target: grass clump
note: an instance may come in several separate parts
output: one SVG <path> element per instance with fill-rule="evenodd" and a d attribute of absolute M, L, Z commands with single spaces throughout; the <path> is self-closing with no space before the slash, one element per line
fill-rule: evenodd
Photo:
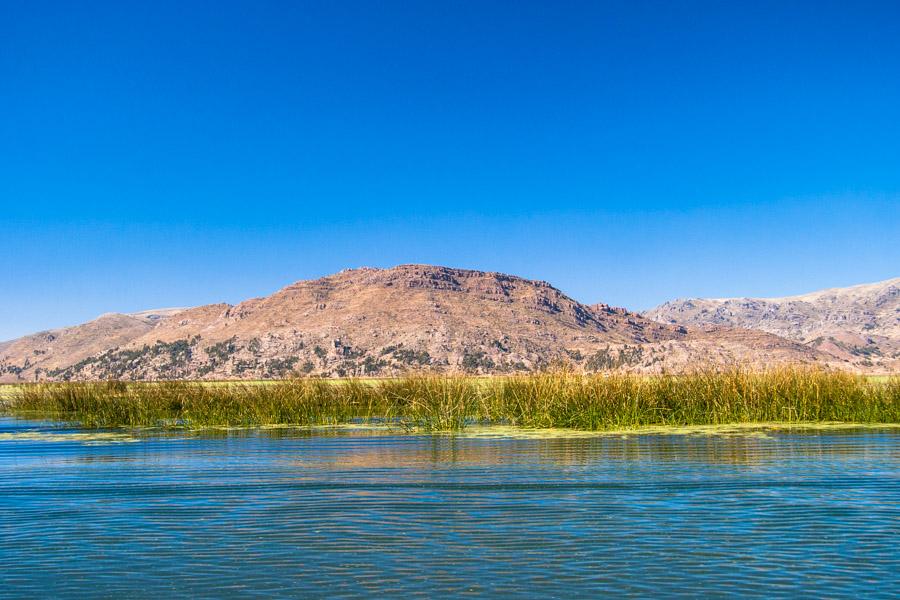
<path fill-rule="evenodd" d="M 286 425 L 333 425 L 356 422 L 382 422 L 431 431 L 457 431 L 472 423 L 513 425 L 523 427 L 604 430 L 650 426 L 718 425 L 742 423 L 808 423 L 813 422 L 900 423 L 900 378 L 874 382 L 853 374 L 794 368 L 758 372 L 742 370 L 674 375 L 645 376 L 625 374 L 593 375 L 559 372 L 497 378 L 475 378 L 460 376 L 416 376 L 370 382 L 347 380 L 338 385 L 323 379 L 294 379 L 267 385 L 233 383 L 212 385 L 196 382 L 126 383 L 55 383 L 24 386 L 10 407 L 13 412 L 45 415 L 77 422 L 85 428 L 132 427 L 187 427 Z"/>

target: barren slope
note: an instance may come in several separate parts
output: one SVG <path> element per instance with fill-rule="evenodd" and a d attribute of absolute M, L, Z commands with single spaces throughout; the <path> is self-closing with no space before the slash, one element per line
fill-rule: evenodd
<path fill-rule="evenodd" d="M 760 330 L 798 341 L 827 353 L 847 364 L 862 368 L 880 368 L 884 370 L 896 370 L 900 364 L 900 277 L 877 283 L 825 290 L 808 294 L 779 298 L 690 299 L 670 301 L 644 314 L 659 323 L 693 326 L 718 325 Z"/>
<path fill-rule="evenodd" d="M 824 356 L 809 348 L 768 334 L 726 329 L 711 332 L 658 323 L 622 309 L 600 304 L 588 306 L 575 301 L 547 283 L 503 274 L 419 265 L 404 265 L 390 269 L 352 269 L 319 280 L 297 282 L 267 297 L 248 300 L 237 305 L 217 304 L 176 311 L 106 316 L 88 324 L 52 333 L 23 338 L 0 350 L 0 369 L 5 380 L 63 379 L 256 378 L 309 374 L 337 376 L 360 375 L 390 375 L 414 369 L 443 372 L 499 373 L 524 372 L 562 361 L 585 370 L 623 369 L 647 372 L 737 363 L 759 366 L 788 362 L 820 362 Z"/>
<path fill-rule="evenodd" d="M 121 314 L 107 314 L 85 324 L 41 332 L 4 343 L 0 347 L 0 381 L 34 380 L 45 372 L 67 366 L 110 348 L 125 344 L 153 329 L 155 321 L 146 317 Z"/>

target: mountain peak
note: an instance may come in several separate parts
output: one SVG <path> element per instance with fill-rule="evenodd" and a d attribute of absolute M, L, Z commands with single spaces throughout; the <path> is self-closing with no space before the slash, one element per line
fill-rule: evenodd
<path fill-rule="evenodd" d="M 649 313 L 654 319 L 605 304 L 584 305 L 546 282 L 497 272 L 407 263 L 387 269 L 365 267 L 349 269 L 317 279 L 297 281 L 267 296 L 245 300 L 235 305 L 219 304 L 108 315 L 79 326 L 29 336 L 0 345 L 0 379 L 7 381 L 78 379 L 266 378 L 303 374 L 330 376 L 388 376 L 416 368 L 436 372 L 499 373 L 529 372 L 561 361 L 583 370 L 623 369 L 642 372 L 668 371 L 736 363 L 760 365 L 841 360 L 831 346 L 848 343 L 845 338 L 818 345 L 761 327 L 775 320 L 769 315 L 752 324 L 730 317 L 743 309 L 771 315 L 771 306 L 744 299 L 729 301 L 694 300 L 669 303 Z M 877 302 L 852 309 L 892 311 L 897 296 L 881 291 Z M 684 315 L 706 315 L 711 310 L 715 318 L 684 319 Z"/>

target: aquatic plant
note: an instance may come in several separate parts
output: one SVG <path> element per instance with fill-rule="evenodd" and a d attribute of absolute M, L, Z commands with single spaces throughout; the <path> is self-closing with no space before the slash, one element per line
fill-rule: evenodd
<path fill-rule="evenodd" d="M 290 425 L 332 425 L 355 422 L 382 422 L 409 428 L 439 431 L 460 430 L 473 423 L 511 425 L 534 428 L 557 427 L 590 430 L 605 430 L 660 425 L 675 426 L 781 422 L 786 423 L 817 422 L 900 423 L 900 378 L 873 381 L 861 375 L 801 368 L 785 368 L 759 372 L 740 369 L 682 375 L 643 376 L 630 374 L 587 375 L 563 371 L 494 378 L 424 375 L 382 380 L 356 380 L 296 379 L 267 384 L 251 383 L 149 382 L 55 383 L 23 385 L 8 409 L 18 413 L 38 413 L 76 422 L 87 428 L 126 427 L 188 427 Z"/>

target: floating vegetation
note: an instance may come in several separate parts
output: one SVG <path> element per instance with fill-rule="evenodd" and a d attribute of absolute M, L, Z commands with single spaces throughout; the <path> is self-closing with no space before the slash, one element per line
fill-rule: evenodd
<path fill-rule="evenodd" d="M 127 434 L 115 432 L 70 432 L 66 431 L 54 432 L 24 430 L 22 431 L 0 433 L 0 442 L 9 441 L 67 442 L 79 442 L 91 444 L 133 442 L 140 441 L 135 437 Z"/>
<path fill-rule="evenodd" d="M 644 426 L 611 430 L 593 430 L 554 428 L 537 429 L 499 425 L 476 425 L 467 427 L 462 433 L 464 437 L 491 439 L 499 438 L 526 439 L 559 439 L 609 437 L 627 437 L 641 435 L 714 436 L 723 437 L 770 437 L 768 433 L 790 431 L 794 432 L 880 430 L 900 430 L 900 423 L 777 423 L 739 423 L 716 425 L 668 425 Z"/>
<path fill-rule="evenodd" d="M 676 375 L 646 376 L 623 374 L 593 375 L 559 372 L 497 378 L 471 378 L 460 376 L 417 376 L 377 381 L 346 380 L 340 384 L 320 379 L 295 379 L 267 385 L 233 383 L 214 385 L 195 382 L 126 383 L 122 382 L 38 384 L 23 386 L 9 409 L 18 414 L 39 414 L 77 423 L 86 428 L 129 427 L 154 427 L 195 429 L 216 427 L 303 426 L 329 426 L 345 424 L 374 424 L 420 431 L 459 431 L 475 425 L 500 425 L 537 430 L 617 431 L 659 427 L 720 426 L 739 424 L 771 424 L 900 423 L 900 377 L 874 382 L 858 375 L 801 368 L 789 368 L 760 372 L 741 370 Z"/>

